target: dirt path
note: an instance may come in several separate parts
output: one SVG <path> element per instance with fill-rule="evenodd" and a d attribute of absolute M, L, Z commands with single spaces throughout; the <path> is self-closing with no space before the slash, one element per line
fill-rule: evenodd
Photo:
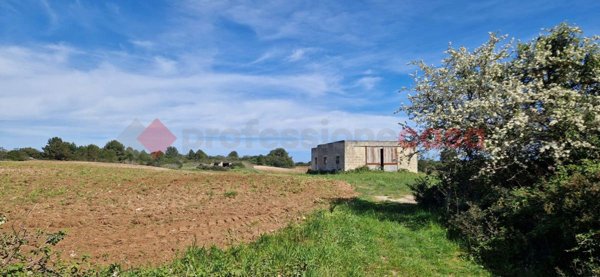
<path fill-rule="evenodd" d="M 268 166 L 254 165 L 253 168 L 260 171 L 272 173 L 284 173 L 299 174 L 303 174 L 307 172 L 308 168 L 307 166 L 299 166 L 292 168 L 283 168 Z"/>
<path fill-rule="evenodd" d="M 391 202 L 407 204 L 417 204 L 417 203 L 414 196 L 412 195 L 405 195 L 405 196 L 398 198 L 392 198 L 388 196 L 373 196 L 374 200 L 382 202 Z"/>

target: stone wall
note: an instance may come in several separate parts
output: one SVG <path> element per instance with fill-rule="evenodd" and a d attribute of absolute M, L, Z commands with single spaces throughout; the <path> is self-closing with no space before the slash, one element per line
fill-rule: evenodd
<path fill-rule="evenodd" d="M 331 143 L 319 145 L 311 150 L 311 169 L 314 170 L 329 171 L 333 171 L 344 170 L 345 157 L 344 154 L 344 141 L 339 141 Z M 339 163 L 335 163 L 337 158 L 339 158 Z M 325 159 L 328 161 L 325 163 Z"/>
<path fill-rule="evenodd" d="M 395 165 L 384 165 L 384 170 L 389 171 L 396 171 L 399 169 L 405 169 L 412 172 L 417 172 L 417 162 L 418 158 L 416 153 L 411 156 L 415 149 L 406 149 L 399 146 L 397 142 L 393 141 L 339 141 L 331 143 L 319 145 L 311 150 L 311 170 L 343 170 L 345 171 L 355 169 L 366 165 L 366 154 L 365 147 L 393 147 L 397 150 L 396 155 Z M 379 165 L 369 165 L 373 169 L 378 169 Z M 339 155 L 340 163 L 336 165 L 336 157 Z M 324 157 L 327 157 L 327 165 L 324 164 Z M 317 159 L 315 164 L 315 158 Z"/>

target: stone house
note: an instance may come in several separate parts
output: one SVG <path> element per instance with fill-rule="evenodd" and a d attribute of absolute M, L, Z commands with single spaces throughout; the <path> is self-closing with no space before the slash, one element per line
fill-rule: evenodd
<path fill-rule="evenodd" d="M 405 148 L 399 145 L 397 141 L 355 141 L 344 140 L 320 145 L 311 149 L 311 170 L 318 171 L 345 171 L 355 169 L 363 166 L 367 166 L 371 169 L 378 169 L 386 171 L 397 171 L 401 169 L 405 169 L 412 172 L 417 172 L 417 155 L 414 148 Z"/>

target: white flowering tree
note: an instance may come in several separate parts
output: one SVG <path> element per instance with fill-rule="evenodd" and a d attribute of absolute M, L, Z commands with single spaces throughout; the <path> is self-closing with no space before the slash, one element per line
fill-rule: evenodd
<path fill-rule="evenodd" d="M 491 34 L 488 42 L 473 51 L 450 48 L 441 66 L 433 67 L 419 62 L 421 71 L 415 78 L 414 95 L 410 96 L 411 104 L 403 108 L 421 128 L 443 130 L 481 130 L 484 134 L 482 147 L 472 147 L 472 143 L 456 143 L 451 135 L 442 152 L 446 158 L 438 177 L 431 183 L 427 178 L 413 187 L 417 200 L 424 205 L 440 208 L 445 214 L 452 232 L 459 234 L 475 255 L 499 275 L 545 275 L 540 273 L 595 276 L 600 275 L 600 201 L 600 84 L 600 49 L 598 37 L 585 38 L 578 28 L 562 24 L 526 43 L 500 43 L 505 39 Z"/>
<path fill-rule="evenodd" d="M 484 160 L 480 174 L 504 171 L 538 173 L 551 172 L 556 165 L 585 158 L 598 158 L 600 153 L 598 137 L 600 133 L 600 49 L 597 37 L 583 38 L 579 28 L 562 24 L 541 35 L 537 39 L 527 43 L 510 42 L 500 45 L 504 38 L 491 33 L 488 42 L 473 51 L 462 48 L 449 48 L 441 66 L 435 67 L 419 62 L 420 74 L 415 76 L 416 85 L 411 90 L 417 94 L 409 95 L 411 104 L 401 108 L 422 128 L 433 128 L 447 130 L 455 128 L 461 130 L 480 129 L 485 133 L 483 150 L 461 146 L 457 151 L 464 160 L 475 159 Z"/>

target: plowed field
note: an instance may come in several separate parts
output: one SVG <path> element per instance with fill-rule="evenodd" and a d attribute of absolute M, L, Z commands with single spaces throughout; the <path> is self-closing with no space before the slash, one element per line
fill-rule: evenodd
<path fill-rule="evenodd" d="M 150 167 L 71 162 L 32 161 L 28 162 L 0 162 L 0 213 L 7 216 L 9 222 L 0 228 L 7 230 L 13 226 L 51 231 L 65 230 L 68 236 L 56 246 L 64 258 L 89 256 L 92 262 L 102 264 L 119 263 L 126 266 L 156 265 L 173 259 L 178 252 L 193 244 L 226 246 L 255 239 L 262 234 L 271 232 L 301 218 L 314 209 L 327 206 L 331 199 L 354 197 L 352 189 L 344 182 L 293 176 L 227 172 L 223 173 L 170 170 L 159 170 Z"/>

